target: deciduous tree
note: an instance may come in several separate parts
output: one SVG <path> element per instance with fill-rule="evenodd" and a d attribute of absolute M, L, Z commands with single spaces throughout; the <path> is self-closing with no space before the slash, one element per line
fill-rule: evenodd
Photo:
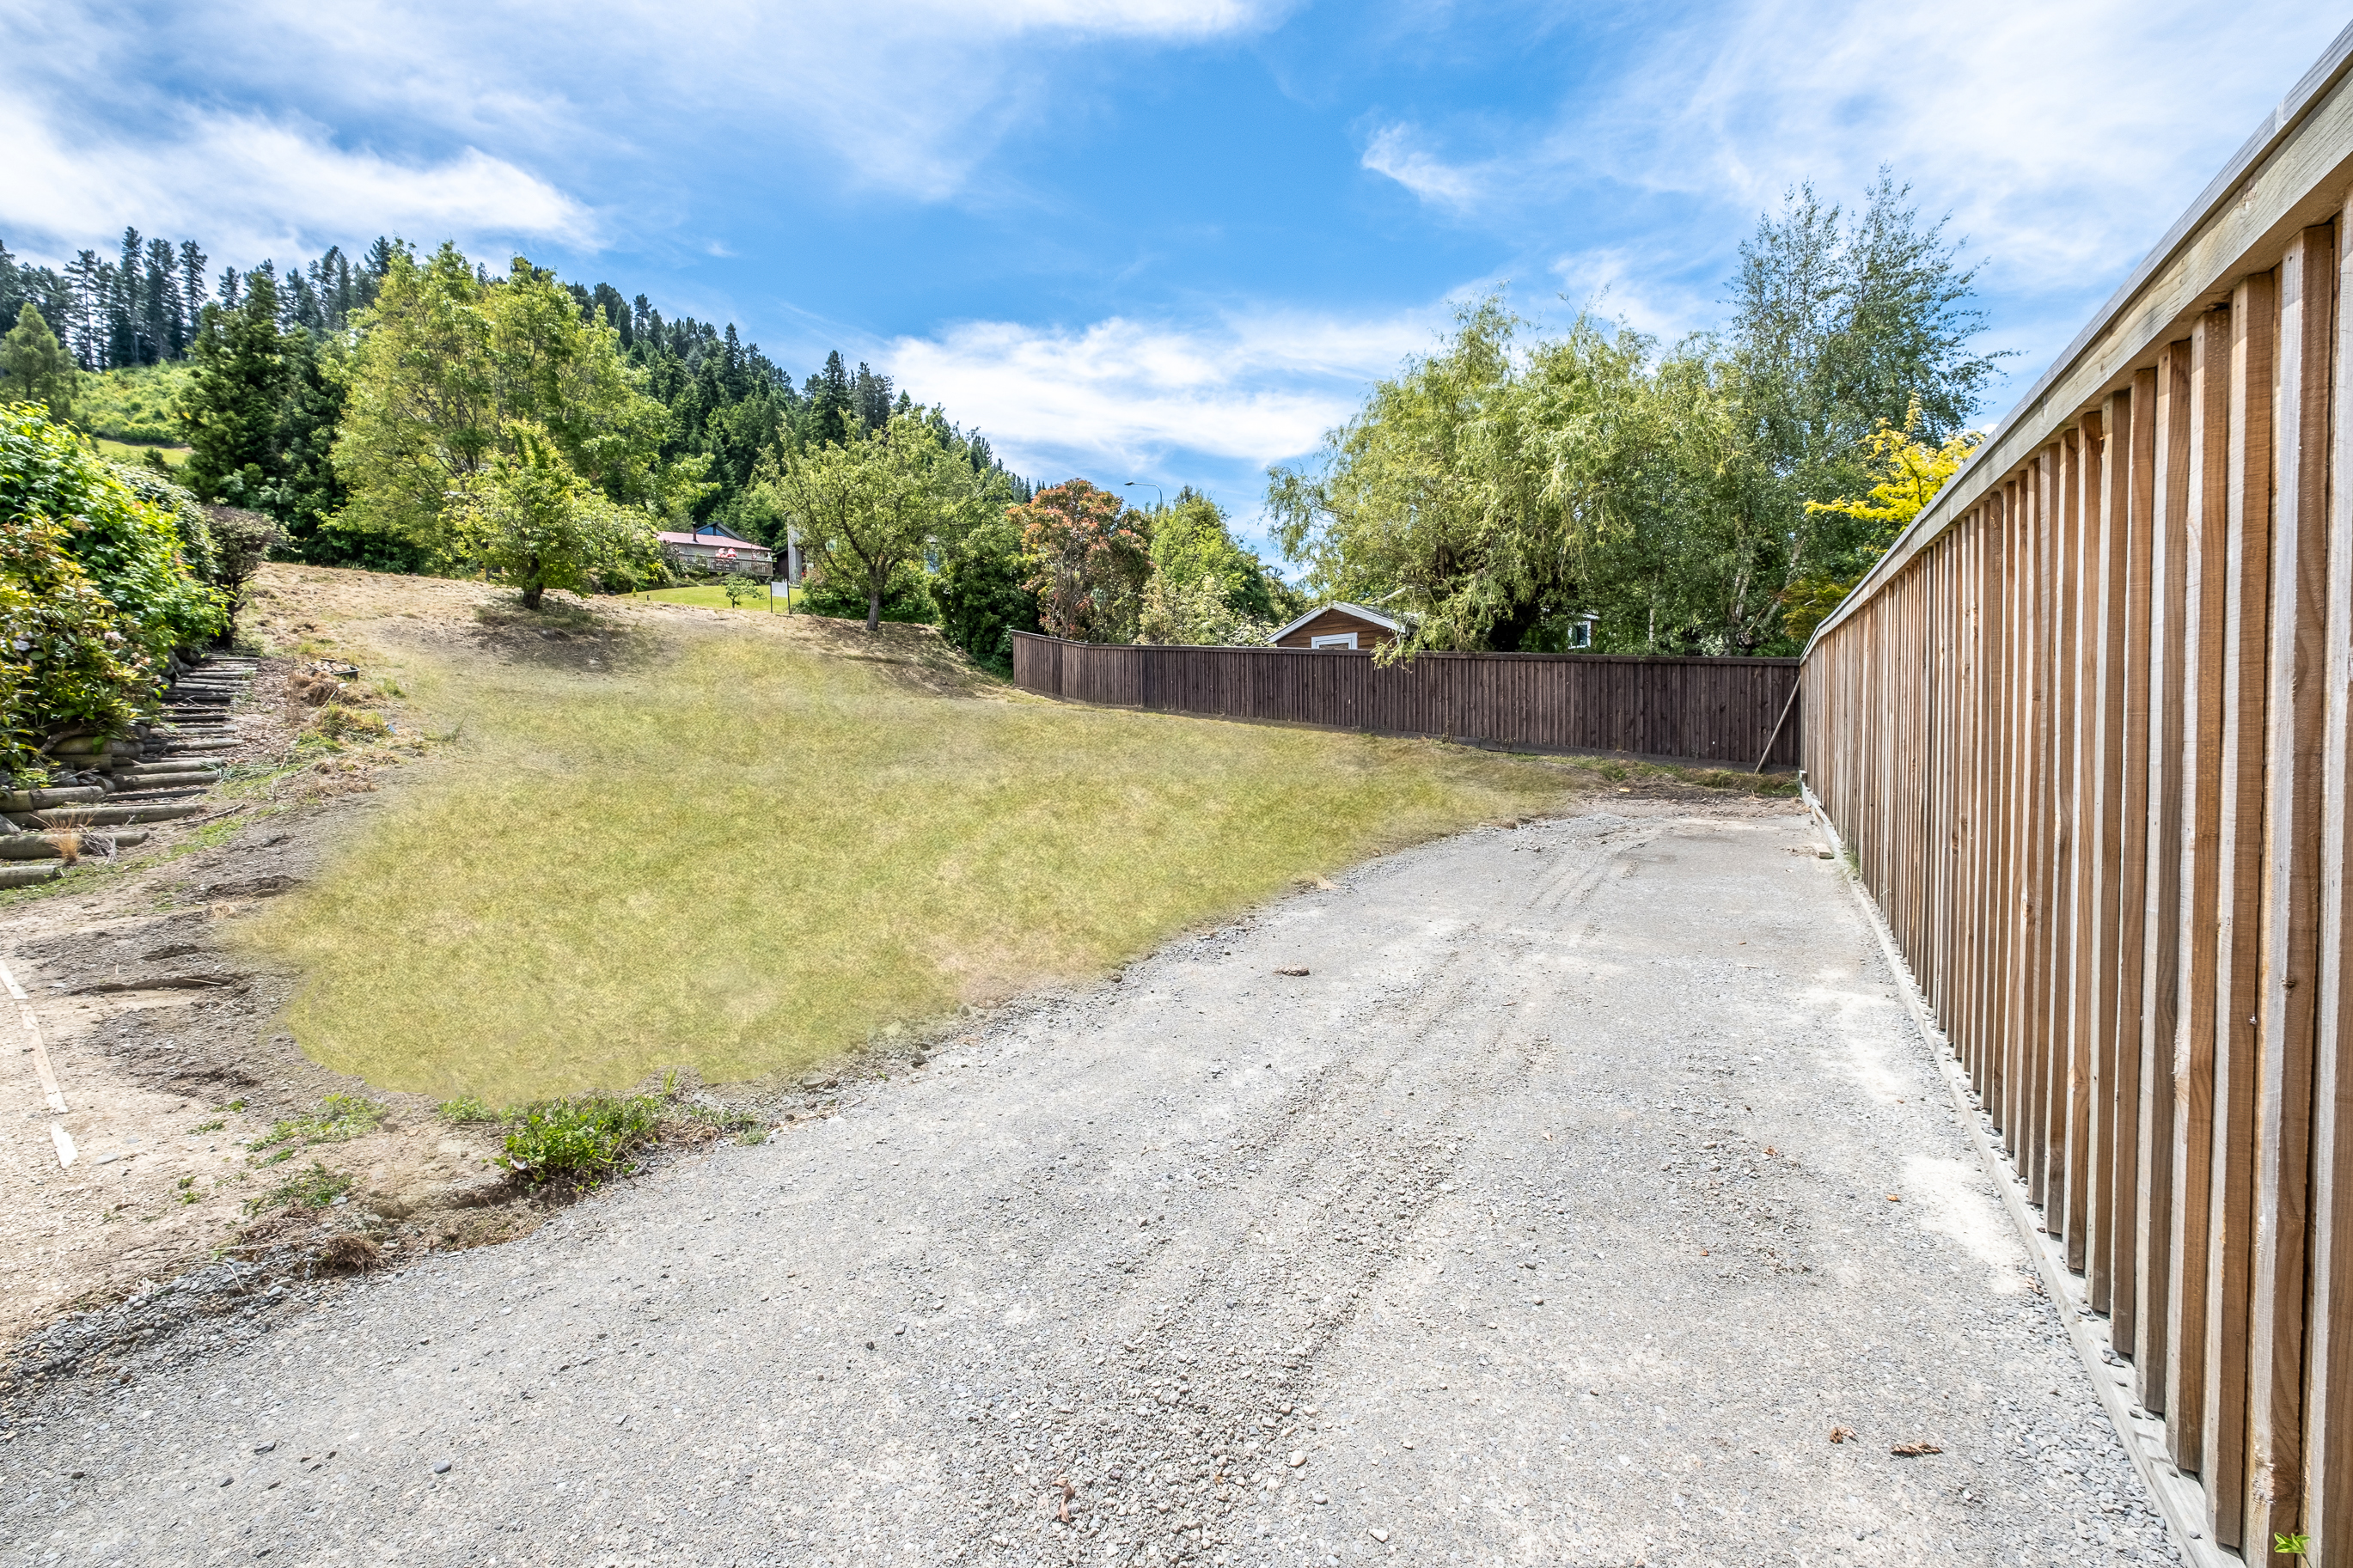
<path fill-rule="evenodd" d="M 332 461 L 352 496 L 340 520 L 344 526 L 393 533 L 432 546 L 449 545 L 444 518 L 465 508 L 501 458 L 535 467 L 521 451 L 524 439 L 544 444 L 581 482 L 617 504 L 644 506 L 667 516 L 702 494 L 707 458 L 659 464 L 666 411 L 642 392 L 620 357 L 615 328 L 583 314 L 554 277 L 518 257 L 505 278 L 485 282 L 454 247 L 447 244 L 421 264 L 395 250 L 374 306 L 362 313 Z"/>
<path fill-rule="evenodd" d="M 449 512 L 448 523 L 452 554 L 517 589 L 524 608 L 537 611 L 548 588 L 582 591 L 601 573 L 635 574 L 659 552 L 647 514 L 613 501 L 579 477 L 544 430 L 524 423 L 510 421 L 490 462 Z"/>
<path fill-rule="evenodd" d="M 893 575 L 971 526 L 984 490 L 968 460 L 942 436 L 947 423 L 935 410 L 894 414 L 881 428 L 855 432 L 844 442 L 807 447 L 796 453 L 772 452 L 762 475 L 813 567 L 830 582 L 859 584 L 867 597 L 867 629 L 877 630 Z"/>
<path fill-rule="evenodd" d="M 1031 565 L 1029 587 L 1039 598 L 1040 624 L 1054 636 L 1082 641 L 1126 642 L 1134 637 L 1151 565 L 1148 539 L 1140 515 L 1128 510 L 1121 498 L 1079 478 L 1038 492 L 1032 501 L 1007 508 L 1007 517 L 1022 527 L 1025 553 Z"/>

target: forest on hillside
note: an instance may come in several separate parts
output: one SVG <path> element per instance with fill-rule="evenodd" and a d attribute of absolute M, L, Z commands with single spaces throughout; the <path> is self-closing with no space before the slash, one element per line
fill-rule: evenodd
<path fill-rule="evenodd" d="M 280 525 L 280 554 L 321 563 L 499 576 L 534 604 L 546 586 L 614 592 L 668 579 L 654 531 L 715 523 L 769 546 L 795 538 L 816 566 L 813 608 L 933 623 L 978 658 L 1003 665 L 1017 629 L 1108 641 L 1251 642 L 1311 601 L 1378 605 L 1409 628 L 1403 649 L 1564 650 L 1588 626 L 1594 652 L 1725 656 L 1793 653 L 1976 447 L 1973 419 L 2001 357 L 1976 348 L 1985 325 L 1959 249 L 1885 172 L 1851 215 L 1800 186 L 1741 246 L 1725 326 L 1663 343 L 1588 309 L 1547 335 L 1493 296 L 1465 304 L 1448 340 L 1382 382 L 1310 459 L 1271 468 L 1265 506 L 1294 584 L 1240 542 L 1221 509 L 1193 488 L 1147 510 L 1080 479 L 1040 490 L 998 461 L 987 438 L 837 352 L 797 382 L 729 324 L 665 317 L 644 294 L 566 280 L 518 257 L 501 272 L 446 245 L 428 256 L 390 238 L 282 269 L 269 261 L 208 277 L 202 247 L 127 232 L 111 255 L 85 249 L 62 269 L 21 263 L 0 246 L 0 392 L 37 400 L 95 435 L 190 447 L 174 478 L 202 500 L 253 510 Z"/>
<path fill-rule="evenodd" d="M 446 244 L 428 257 L 392 238 L 281 269 L 270 261 L 208 277 L 202 247 L 127 233 L 112 257 L 84 249 L 62 270 L 22 262 L 0 247 L 0 307 L 15 323 L 0 353 L 0 394 L 30 400 L 92 436 L 151 447 L 147 458 L 197 501 L 254 511 L 277 522 L 280 557 L 401 572 L 455 572 L 508 580 L 534 605 L 548 587 L 613 593 L 670 583 L 679 568 L 650 543 L 656 531 L 716 524 L 771 547 L 794 538 L 813 567 L 804 603 L 820 613 L 932 622 L 979 660 L 1006 667 L 1013 631 L 1039 629 L 1052 603 L 1039 538 L 1091 548 L 1056 519 L 1103 515 L 1108 493 L 1077 479 L 1045 494 L 1002 465 L 986 437 L 837 352 L 797 383 L 735 327 L 665 315 L 644 295 L 565 280 L 519 257 L 501 273 Z M 1106 587 L 1120 605 L 1090 624 L 1119 634 L 1205 642 L 1254 635 L 1293 600 L 1278 576 L 1237 542 L 1217 506 L 1190 488 L 1145 511 L 1109 500 L 1120 537 L 1144 541 L 1141 576 Z M 186 447 L 176 466 L 151 448 Z"/>
<path fill-rule="evenodd" d="M 309 408 L 288 409 L 281 445 L 292 451 L 319 446 L 317 428 L 335 419 L 329 377 L 311 375 L 312 365 L 331 363 L 340 339 L 364 323 L 395 258 L 414 248 L 381 237 L 353 257 L 334 246 L 312 260 L 281 268 L 271 259 L 207 274 L 208 256 L 198 243 L 145 237 L 130 227 L 111 253 L 85 248 L 62 269 L 22 262 L 0 241 L 0 327 L 16 322 L 26 303 L 33 305 L 80 372 L 95 373 L 187 364 L 198 350 L 204 311 L 216 304 L 230 317 L 248 312 L 257 290 L 274 303 L 275 353 L 289 362 L 288 383 L 316 382 Z M 838 352 L 799 382 L 741 336 L 736 326 L 663 315 L 642 292 L 628 297 L 602 281 L 562 285 L 581 310 L 611 325 L 623 359 L 671 416 L 664 457 L 708 454 L 716 488 L 695 502 L 695 521 L 735 522 L 759 453 L 778 441 L 839 440 L 850 426 L 879 426 L 902 399 L 890 378 L 861 363 L 849 369 Z M 306 541 L 343 500 L 326 474 L 311 474 L 282 517 Z M 98 432 L 141 444 L 184 445 L 188 432 L 159 419 L 101 427 Z M 985 467 L 996 461 L 985 438 L 974 436 Z M 492 269 L 477 261 L 477 279 L 488 285 Z M 1016 478 L 1013 488 L 1026 500 L 1029 485 Z"/>

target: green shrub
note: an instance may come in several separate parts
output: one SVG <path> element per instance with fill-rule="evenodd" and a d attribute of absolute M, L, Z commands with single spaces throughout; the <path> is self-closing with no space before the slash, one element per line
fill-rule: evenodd
<path fill-rule="evenodd" d="M 204 582 L 218 583 L 218 556 L 208 515 L 191 493 L 164 472 L 147 465 L 111 463 L 107 468 L 129 490 L 169 516 L 180 542 L 185 564 Z"/>
<path fill-rule="evenodd" d="M 110 466 L 90 454 L 70 429 L 48 419 L 42 409 L 27 403 L 0 406 L 0 525 L 52 524 L 63 527 L 62 546 L 118 616 L 117 631 L 153 664 L 174 649 L 207 644 L 227 624 L 223 595 L 196 580 L 172 510 L 137 494 Z"/>
<path fill-rule="evenodd" d="M 864 621 L 869 608 L 864 586 L 846 576 L 831 581 L 812 568 L 801 587 L 795 591 L 796 609 L 816 615 Z M 930 591 L 928 575 L 919 564 L 905 563 L 893 570 L 882 601 L 881 620 L 927 625 L 937 621 L 939 612 Z"/>
<path fill-rule="evenodd" d="M 466 1096 L 441 1102 L 437 1109 L 439 1115 L 445 1120 L 456 1124 L 497 1123 L 508 1120 L 506 1113 L 492 1108 L 477 1097 Z"/>
<path fill-rule="evenodd" d="M 160 688 L 150 662 L 129 638 L 114 608 L 95 588 L 65 548 L 66 529 L 45 517 L 0 515 L 0 769 L 21 781 L 45 776 L 38 752 L 45 738 L 63 733 L 121 734 L 153 703 Z"/>
<path fill-rule="evenodd" d="M 186 432 L 177 417 L 177 401 L 192 369 L 186 362 L 167 362 L 152 366 L 121 369 L 82 376 L 75 405 L 76 423 L 98 437 L 134 445 L 177 446 L 186 441 Z"/>
<path fill-rule="evenodd" d="M 508 1163 L 526 1185 L 535 1188 L 555 1184 L 592 1186 L 632 1152 L 653 1140 L 663 1101 L 655 1096 L 628 1097 L 592 1096 L 548 1101 L 528 1109 L 503 1145 Z"/>

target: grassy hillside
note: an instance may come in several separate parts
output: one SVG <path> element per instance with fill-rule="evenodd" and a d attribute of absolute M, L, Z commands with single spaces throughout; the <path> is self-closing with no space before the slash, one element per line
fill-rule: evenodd
<path fill-rule="evenodd" d="M 521 656 L 490 658 L 383 610 L 402 642 L 376 662 L 454 742 L 311 887 L 259 917 L 245 938 L 305 973 L 290 1024 L 313 1058 L 385 1086 L 504 1101 L 593 1086 L 618 1088 L 674 1064 L 727 1081 L 794 1070 L 888 1029 L 1050 979 L 1098 973 L 1178 931 L 1390 847 L 1557 801 L 1565 775 L 1548 765 L 1439 745 L 1058 705 L 967 684 L 945 696 L 840 623 L 725 616 L 607 602 L 583 619 L 627 633 L 630 653 L 555 656 L 531 633 Z M 280 597 L 268 615 L 317 615 Z"/>
<path fill-rule="evenodd" d="M 185 362 L 105 372 L 83 375 L 75 403 L 75 424 L 97 437 L 135 446 L 179 447 L 186 438 L 174 416 L 177 397 L 193 373 Z"/>

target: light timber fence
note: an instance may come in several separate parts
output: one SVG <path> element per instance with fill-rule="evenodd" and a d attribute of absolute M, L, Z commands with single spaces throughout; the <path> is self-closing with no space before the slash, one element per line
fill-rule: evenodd
<path fill-rule="evenodd" d="M 1786 658 L 1657 658 L 1577 655 L 1424 653 L 1409 662 L 1383 668 L 1370 652 L 1088 644 L 1020 633 L 1015 637 L 1014 680 L 1027 689 L 1079 700 L 1191 714 L 1296 722 L 1385 733 L 1442 736 L 1498 745 L 1570 751 L 1612 751 L 1736 765 L 1795 765 L 1798 760 L 1797 660 Z"/>
<path fill-rule="evenodd" d="M 2353 977 L 2345 963 L 2353 893 L 2345 872 L 2353 785 L 2353 355 L 2345 340 L 2353 132 L 2350 27 L 1814 638 L 1802 668 L 1808 787 L 1846 841 L 2041 1215 L 2132 1368 L 2138 1402 L 2167 1422 L 2172 1458 L 2202 1489 L 2213 1541 L 2286 1565 L 2300 1535 L 2310 1563 L 2353 1568 Z"/>

